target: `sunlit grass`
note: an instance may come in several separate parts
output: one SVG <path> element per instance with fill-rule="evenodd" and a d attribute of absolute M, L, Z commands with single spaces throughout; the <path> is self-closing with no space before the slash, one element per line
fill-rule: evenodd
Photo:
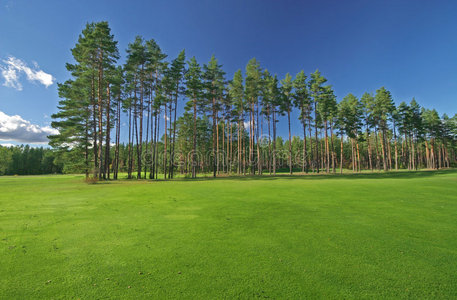
<path fill-rule="evenodd" d="M 309 176 L 254 176 L 172 181 L 128 180 L 101 182 L 90 185 L 84 183 L 83 176 L 53 176 L 0 177 L 0 299 L 67 298 L 74 299 L 115 298 L 130 299 L 159 298 L 308 298 L 320 296 L 326 298 L 451 298 L 457 297 L 457 221 L 457 171 L 443 171 L 375 173 Z"/>

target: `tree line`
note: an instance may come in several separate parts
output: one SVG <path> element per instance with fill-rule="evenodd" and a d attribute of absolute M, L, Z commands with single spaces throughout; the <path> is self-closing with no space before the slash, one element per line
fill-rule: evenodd
<path fill-rule="evenodd" d="M 436 110 L 423 108 L 413 99 L 408 103 L 403 102 L 396 106 L 390 93 L 384 86 L 372 93 L 365 93 L 359 98 L 351 93 L 338 102 L 332 87 L 318 70 L 308 75 L 301 71 L 293 77 L 288 73 L 281 79 L 260 66 L 255 57 L 247 63 L 244 74 L 239 69 L 229 81 L 214 54 L 208 63 L 201 64 L 193 57 L 187 60 L 184 49 L 173 59 L 169 60 L 155 41 L 137 37 L 127 46 L 125 64 L 117 65 L 120 56 L 117 44 L 107 22 L 87 23 L 72 51 L 74 62 L 65 65 L 72 78 L 58 85 L 60 100 L 57 113 L 53 115 L 52 127 L 58 130 L 59 134 L 50 136 L 50 144 L 68 169 L 81 171 L 90 176 L 102 179 L 117 178 L 120 172 L 126 172 L 128 178 L 173 178 L 178 172 L 193 178 L 199 173 L 224 174 L 275 174 L 279 172 L 342 172 L 346 167 L 356 172 L 366 169 L 388 170 L 449 167 L 456 162 L 457 117 L 440 116 Z M 293 111 L 298 111 L 302 137 L 291 136 Z M 277 123 L 287 119 L 288 135 L 285 141 L 277 133 Z M 124 125 L 126 134 L 127 142 L 121 142 L 121 129 Z M 178 110 L 184 110 L 183 114 L 178 115 Z"/>
<path fill-rule="evenodd" d="M 63 169 L 63 164 L 58 158 L 52 149 L 40 147 L 41 148 L 33 148 L 28 145 L 12 146 L 0 146 L 0 175 L 36 175 L 43 174 L 62 173 Z"/>

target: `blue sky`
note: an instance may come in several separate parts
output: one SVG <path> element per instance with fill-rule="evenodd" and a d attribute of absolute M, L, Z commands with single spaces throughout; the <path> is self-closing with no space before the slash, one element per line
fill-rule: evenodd
<path fill-rule="evenodd" d="M 23 65 L 13 68 L 23 89 L 5 84 L 5 78 L 0 75 L 0 133 L 11 130 L 8 141 L 4 140 L 0 143 L 40 142 L 49 130 L 50 115 L 55 112 L 58 99 L 56 82 L 64 82 L 69 76 L 65 69 L 65 63 L 72 61 L 70 50 L 87 22 L 108 20 L 119 45 L 120 53 L 125 57 L 125 47 L 139 34 L 147 39 L 154 38 L 172 59 L 184 48 L 188 57 L 195 56 L 200 63 L 207 62 L 212 54 L 216 55 L 230 79 L 237 69 L 243 69 L 250 58 L 256 57 L 264 68 L 282 77 L 289 71 L 293 76 L 302 69 L 308 74 L 318 68 L 333 86 L 339 100 L 350 92 L 360 97 L 364 91 L 373 92 L 383 85 L 392 92 L 395 102 L 408 101 L 414 96 L 421 105 L 452 115 L 457 112 L 457 1 L 340 1 L 271 1 L 267 0 L 201 1 L 56 1 L 32 1 L 0 0 L 0 65 L 3 71 L 11 67 L 11 56 Z M 300 124 L 296 121 L 293 125 L 293 134 L 301 135 Z M 283 121 L 279 133 L 285 135 L 286 127 Z M 52 76 L 52 85 L 48 79 L 44 73 Z M 27 133 L 13 131 L 27 128 Z"/>

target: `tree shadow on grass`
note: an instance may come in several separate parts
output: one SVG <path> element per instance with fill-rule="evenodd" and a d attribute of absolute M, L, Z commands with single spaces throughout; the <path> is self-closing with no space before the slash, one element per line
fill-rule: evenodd
<path fill-rule="evenodd" d="M 369 179 L 403 179 L 426 178 L 433 177 L 441 175 L 454 174 L 457 176 L 457 169 L 441 169 L 439 170 L 429 170 L 409 171 L 405 170 L 395 171 L 386 171 L 388 172 L 378 171 L 371 172 L 369 171 L 363 171 L 363 173 L 346 173 L 342 174 L 338 173 L 310 173 L 306 174 L 302 173 L 298 173 L 291 175 L 285 173 L 274 175 L 269 175 L 267 172 L 262 175 L 230 175 L 232 176 L 222 175 L 217 177 L 213 177 L 210 175 L 191 178 L 180 177 L 172 179 L 139 179 L 141 180 L 134 179 L 120 178 L 117 180 L 98 181 L 95 185 L 103 184 L 134 182 L 144 183 L 165 182 L 169 182 L 220 181 L 224 181 L 228 180 L 233 181 L 263 181 L 280 180 L 284 179 L 289 180 L 327 180 L 325 179 L 340 180 Z"/>
<path fill-rule="evenodd" d="M 367 179 L 404 179 L 423 178 L 432 177 L 440 175 L 453 174 L 457 174 L 457 169 L 442 169 L 440 170 L 401 171 L 395 171 L 379 172 L 381 171 L 358 173 L 346 173 L 342 174 L 336 173 L 325 174 L 327 173 L 301 174 L 296 174 L 292 175 L 286 174 L 271 175 L 267 174 L 261 175 L 232 176 L 210 177 L 201 177 L 194 179 L 181 178 L 177 180 L 188 181 L 199 181 L 222 180 L 247 181 L 252 180 L 276 180 L 280 179 L 311 180 L 323 180 L 327 179 L 340 180 Z"/>

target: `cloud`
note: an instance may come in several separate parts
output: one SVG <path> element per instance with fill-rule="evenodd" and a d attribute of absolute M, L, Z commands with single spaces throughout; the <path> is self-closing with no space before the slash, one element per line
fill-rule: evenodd
<path fill-rule="evenodd" d="M 0 111 L 0 141 L 13 141 L 23 143 L 32 143 L 39 144 L 48 142 L 48 135 L 56 134 L 59 132 L 57 130 L 47 126 L 42 127 L 31 123 L 30 121 L 25 120 L 19 115 L 10 116 Z"/>
<path fill-rule="evenodd" d="M 42 84 L 47 87 L 54 83 L 55 79 L 52 75 L 40 70 L 38 65 L 35 61 L 33 64 L 34 65 L 33 69 L 29 67 L 26 63 L 19 59 L 12 56 L 9 56 L 6 60 L 2 60 L 3 64 L 0 64 L 1 75 L 2 75 L 5 81 L 3 85 L 7 87 L 15 88 L 17 90 L 22 91 L 22 85 L 20 81 L 20 77 L 21 73 L 25 74 L 27 79 L 32 82 L 38 82 Z"/>
<path fill-rule="evenodd" d="M 14 147 L 15 145 L 11 143 L 0 143 L 0 146 L 7 147 Z"/>

